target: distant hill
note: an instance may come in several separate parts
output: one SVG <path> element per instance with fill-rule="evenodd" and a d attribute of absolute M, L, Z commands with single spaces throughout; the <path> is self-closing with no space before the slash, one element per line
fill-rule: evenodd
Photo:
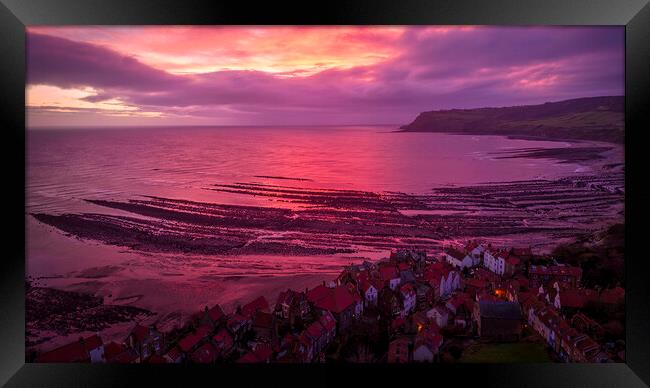
<path fill-rule="evenodd" d="M 401 127 L 404 132 L 438 132 L 492 135 L 504 135 L 516 138 L 539 138 L 553 140 L 558 139 L 593 140 L 620 143 L 624 141 L 624 96 L 605 96 L 574 99 L 537 105 L 528 105 L 494 108 L 459 109 L 432 111 L 420 113 L 412 123 Z"/>

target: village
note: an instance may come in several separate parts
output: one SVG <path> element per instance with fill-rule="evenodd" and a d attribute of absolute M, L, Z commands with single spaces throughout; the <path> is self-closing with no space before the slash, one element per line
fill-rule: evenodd
<path fill-rule="evenodd" d="M 219 305 L 207 306 L 194 314 L 186 325 L 163 333 L 154 325 L 135 324 L 123 342 L 104 342 L 98 333 L 36 356 L 34 362 L 153 363 L 248 363 L 379 362 L 396 363 L 421 362 L 479 362 L 481 352 L 487 352 L 490 362 L 512 362 L 490 351 L 503 346 L 520 349 L 535 348 L 549 362 L 623 362 L 625 358 L 624 326 L 617 318 L 624 310 L 625 290 L 619 286 L 611 288 L 586 288 L 581 284 L 582 269 L 559 262 L 552 257 L 534 254 L 530 248 L 500 249 L 480 241 L 468 241 L 465 245 L 449 246 L 432 257 L 423 251 L 396 250 L 383 260 L 346 266 L 337 278 L 304 290 L 288 289 L 280 294 L 273 305 L 263 295 L 227 314 Z M 519 355 L 519 361 L 525 362 L 528 358 Z"/>

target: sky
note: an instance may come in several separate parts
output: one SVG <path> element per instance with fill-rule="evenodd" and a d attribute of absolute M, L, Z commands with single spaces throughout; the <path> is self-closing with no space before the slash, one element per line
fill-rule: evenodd
<path fill-rule="evenodd" d="M 222 27 L 184 26 L 120 27 L 88 26 L 43 27 L 34 26 L 27 29 L 27 75 L 26 98 L 28 127 L 48 127 L 170 125 L 399 125 L 410 123 L 420 112 L 443 109 L 534 104 L 582 97 L 624 94 L 624 31 L 623 27 L 366 26 L 332 27 L 291 26 L 267 27 L 235 26 Z"/>

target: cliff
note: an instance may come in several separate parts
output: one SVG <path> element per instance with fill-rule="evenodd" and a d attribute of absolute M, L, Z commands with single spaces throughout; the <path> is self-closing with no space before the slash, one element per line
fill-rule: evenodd
<path fill-rule="evenodd" d="M 502 135 L 519 138 L 537 138 L 553 140 L 560 139 L 593 140 L 620 143 L 624 142 L 624 96 L 605 96 L 574 99 L 556 102 L 548 102 L 543 104 L 493 108 L 440 110 L 420 113 L 412 123 L 401 127 L 404 132 L 440 132 L 482 135 Z"/>

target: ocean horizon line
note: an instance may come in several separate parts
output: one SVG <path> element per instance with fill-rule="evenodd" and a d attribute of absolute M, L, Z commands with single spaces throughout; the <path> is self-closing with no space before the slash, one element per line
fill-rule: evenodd
<path fill-rule="evenodd" d="M 171 128 L 291 128 L 306 127 L 311 128 L 334 127 L 395 127 L 398 129 L 402 124 L 295 124 L 287 125 L 277 124 L 231 125 L 183 125 L 179 124 L 177 125 L 94 125 L 84 126 L 80 125 L 70 126 L 25 126 L 25 130 L 67 130 L 90 129 L 120 129 Z"/>

